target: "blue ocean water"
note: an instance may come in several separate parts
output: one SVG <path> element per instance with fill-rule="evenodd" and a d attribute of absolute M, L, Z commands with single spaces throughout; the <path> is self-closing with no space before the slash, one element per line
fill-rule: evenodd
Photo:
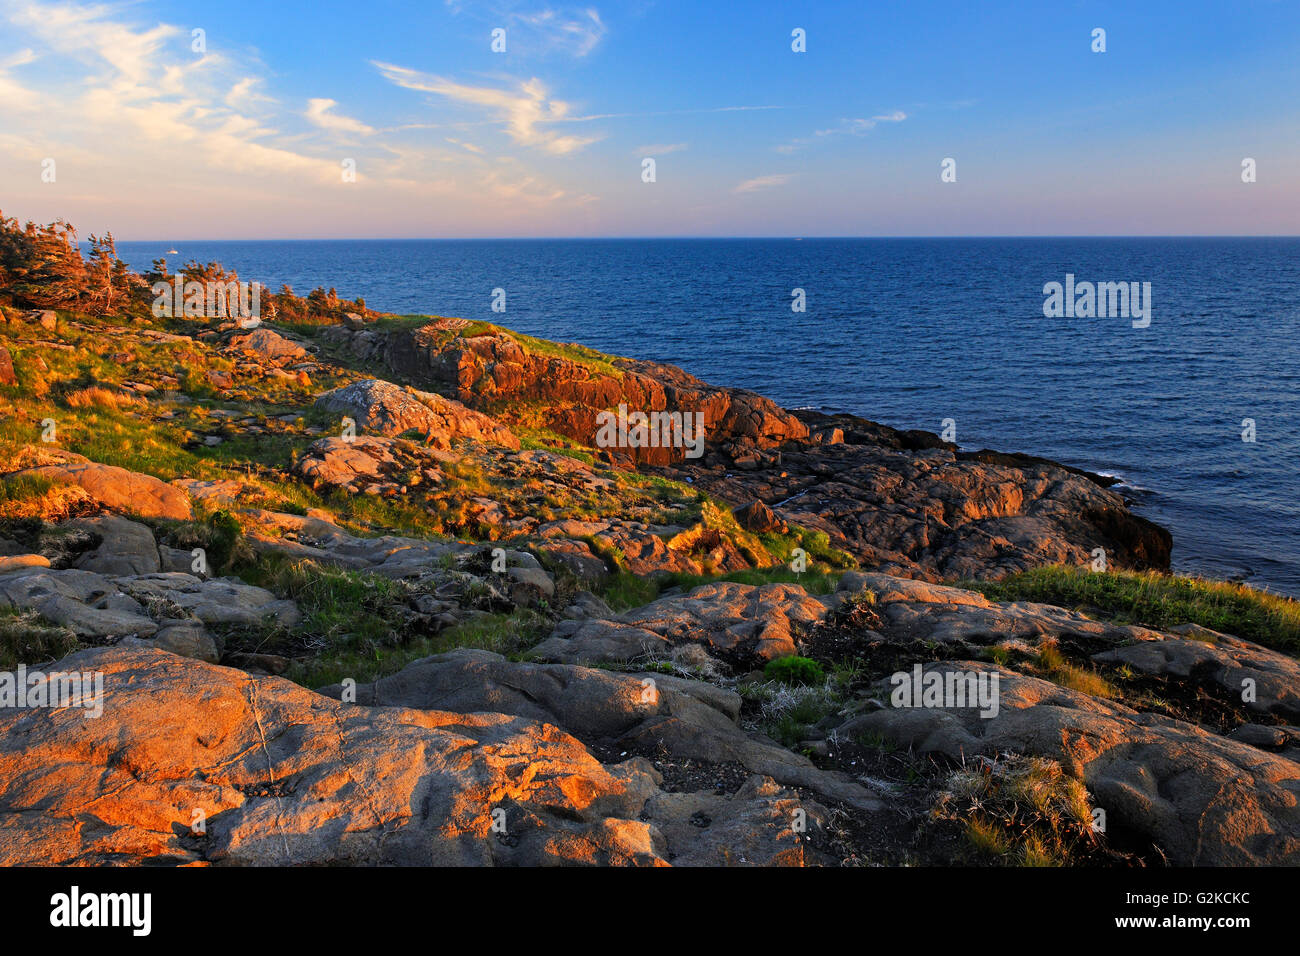
<path fill-rule="evenodd" d="M 937 430 L 951 417 L 961 446 L 1027 452 L 1121 477 L 1138 501 L 1138 510 L 1173 531 L 1175 568 L 1300 594 L 1300 239 L 1130 238 L 992 239 L 772 239 L 280 241 L 119 243 L 119 254 L 138 270 L 174 246 L 171 263 L 214 260 L 275 288 L 287 282 L 301 295 L 320 284 L 381 310 L 486 319 L 533 335 L 679 365 L 708 382 L 756 389 L 784 406 L 846 411 L 898 427 Z M 1150 282 L 1153 308 L 1149 328 L 1136 329 L 1125 318 L 1043 318 L 1044 283 L 1063 282 L 1069 272 L 1080 282 Z M 496 287 L 506 290 L 506 313 L 490 310 Z M 792 290 L 805 290 L 807 311 L 792 312 Z M 1242 441 L 1244 418 L 1255 421 L 1255 442 Z"/>

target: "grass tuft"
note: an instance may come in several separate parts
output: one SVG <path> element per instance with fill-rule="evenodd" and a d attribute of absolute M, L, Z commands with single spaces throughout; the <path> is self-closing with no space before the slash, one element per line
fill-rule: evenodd
<path fill-rule="evenodd" d="M 1118 622 L 1163 629 L 1183 624 L 1193 624 L 1234 635 L 1300 657 L 1300 601 L 1264 592 L 1242 584 L 1152 572 L 1113 571 L 1100 573 L 1064 566 L 1034 568 L 996 581 L 965 582 L 961 585 L 1000 601 L 1029 601 L 1079 609 L 1113 618 Z"/>

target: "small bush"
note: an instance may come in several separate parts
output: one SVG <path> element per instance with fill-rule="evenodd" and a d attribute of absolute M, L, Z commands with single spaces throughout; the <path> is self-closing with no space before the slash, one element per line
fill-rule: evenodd
<path fill-rule="evenodd" d="M 770 660 L 764 668 L 764 675 L 768 680 L 777 681 L 788 685 L 809 686 L 817 686 L 825 683 L 825 674 L 821 665 L 814 660 L 794 655 Z"/>
<path fill-rule="evenodd" d="M 242 528 L 237 519 L 226 510 L 218 510 L 194 522 L 187 522 L 172 529 L 168 537 L 174 547 L 184 550 L 204 549 L 210 575 L 219 575 L 231 569 L 232 565 L 252 558 L 252 550 L 244 540 Z"/>

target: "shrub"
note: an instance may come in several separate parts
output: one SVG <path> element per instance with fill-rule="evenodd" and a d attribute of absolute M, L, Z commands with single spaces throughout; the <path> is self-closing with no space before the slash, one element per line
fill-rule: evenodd
<path fill-rule="evenodd" d="M 811 659 L 793 655 L 770 660 L 764 668 L 764 675 L 767 679 L 791 685 L 816 686 L 825 682 L 825 673 L 820 664 Z"/>
<path fill-rule="evenodd" d="M 229 570 L 233 564 L 248 560 L 252 556 L 251 549 L 243 538 L 242 528 L 237 519 L 226 510 L 218 510 L 195 521 L 183 523 L 171 529 L 168 538 L 174 547 L 184 550 L 203 549 L 210 574 L 217 575 Z"/>

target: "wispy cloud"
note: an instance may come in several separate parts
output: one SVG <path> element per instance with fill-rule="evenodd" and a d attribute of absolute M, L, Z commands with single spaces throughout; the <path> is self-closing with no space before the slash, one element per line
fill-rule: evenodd
<path fill-rule="evenodd" d="M 597 141 L 600 137 L 586 137 L 561 134 L 549 127 L 569 117 L 570 106 L 567 102 L 552 98 L 543 83 L 536 78 L 518 84 L 515 90 L 465 84 L 388 63 L 373 62 L 386 79 L 400 87 L 433 94 L 458 102 L 485 109 L 502 124 L 506 133 L 515 143 L 558 155 L 571 153 Z"/>
<path fill-rule="evenodd" d="M 446 6 L 453 15 L 467 15 L 486 28 L 504 28 L 507 33 L 507 50 L 513 54 L 540 56 L 560 55 L 581 58 L 591 53 L 604 39 L 609 32 L 596 7 L 548 6 L 538 9 L 527 9 L 533 4 L 516 0 L 477 1 L 470 6 L 457 0 L 447 0 Z"/>
<path fill-rule="evenodd" d="M 821 140 L 842 135 L 863 136 L 881 123 L 900 123 L 907 119 L 907 114 L 899 109 L 891 113 L 865 118 L 842 118 L 836 126 L 815 131 L 812 137 L 796 138 L 775 147 L 776 151 L 784 153 L 795 152 Z"/>
<path fill-rule="evenodd" d="M 175 42 L 187 34 L 179 26 L 164 24 L 142 27 L 114 19 L 119 12 L 105 5 L 27 2 L 6 7 L 8 33 L 30 39 L 35 47 L 7 61 L 19 66 L 39 61 L 41 83 L 26 92 L 0 71 L 0 123 L 15 129 L 15 119 L 40 104 L 40 123 L 32 130 L 20 119 L 16 127 L 41 155 L 79 160 L 90 150 L 96 154 L 96 173 L 126 179 L 140 170 L 165 166 L 238 172 L 291 173 L 320 179 L 337 178 L 337 161 L 318 159 L 286 147 L 279 131 L 239 109 L 259 101 L 253 90 L 259 80 L 249 76 L 230 58 L 212 53 L 192 54 L 188 43 Z"/>
<path fill-rule="evenodd" d="M 274 99 L 261 93 L 259 89 L 263 82 L 262 77 L 243 77 L 233 85 L 223 99 L 224 104 L 234 110 L 252 111 L 266 104 L 275 103 Z"/>
<path fill-rule="evenodd" d="M 779 110 L 784 107 L 773 105 L 739 105 L 735 106 L 713 107 L 625 113 L 613 113 L 591 114 L 566 118 L 565 122 L 582 122 L 594 120 L 633 118 L 646 118 L 650 117 L 737 112 Z"/>
<path fill-rule="evenodd" d="M 549 50 L 564 50 L 577 57 L 586 57 L 601 41 L 607 32 L 597 10 L 593 8 L 571 11 L 548 9 L 529 14 L 516 14 L 511 17 L 511 23 L 522 25 L 535 33 L 537 39 Z"/>
<path fill-rule="evenodd" d="M 29 48 L 18 51 L 6 58 L 0 60 L 0 70 L 6 70 L 22 66 L 35 61 L 37 58 L 35 52 Z"/>
<path fill-rule="evenodd" d="M 332 111 L 337 104 L 335 100 L 326 98 L 315 98 L 310 100 L 305 116 L 310 122 L 319 127 L 337 133 L 363 135 L 371 135 L 375 132 L 374 128 L 358 120 Z"/>
<path fill-rule="evenodd" d="M 774 174 L 749 179 L 739 184 L 733 189 L 733 193 L 740 194 L 754 192 L 779 186 L 786 184 L 794 178 L 793 174 Z"/>

